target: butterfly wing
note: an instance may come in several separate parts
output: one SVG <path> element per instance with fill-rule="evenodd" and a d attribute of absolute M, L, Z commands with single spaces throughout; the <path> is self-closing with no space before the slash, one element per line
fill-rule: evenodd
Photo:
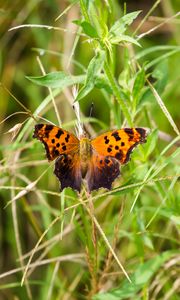
<path fill-rule="evenodd" d="M 92 151 L 92 155 L 88 171 L 86 177 L 87 182 L 88 186 L 90 192 L 101 187 L 111 189 L 112 182 L 119 176 L 120 172 L 119 168 L 120 164 L 124 164 L 130 159 L 130 155 L 135 146 L 136 146 L 140 143 L 146 142 L 146 130 L 142 128 L 123 128 L 125 129 L 116 130 L 107 132 L 99 136 L 91 141 Z"/>
<path fill-rule="evenodd" d="M 88 171 L 86 177 L 86 179 L 88 187 L 89 193 L 90 191 L 98 189 L 102 187 L 104 188 L 111 189 L 112 182 L 118 177 L 120 173 L 119 166 L 119 162 L 115 158 L 108 156 L 102 156 L 94 152 L 92 155 Z"/>
<path fill-rule="evenodd" d="M 80 159 L 78 154 L 77 152 L 75 153 L 69 154 L 65 154 L 61 155 L 56 159 L 54 172 L 55 174 L 58 178 L 61 184 L 61 190 L 62 190 L 66 187 L 71 187 L 71 188 L 80 192 L 81 188 L 81 184 L 82 180 L 80 164 Z"/>
<path fill-rule="evenodd" d="M 134 147 L 140 143 L 144 143 L 146 136 L 146 130 L 142 128 L 125 128 L 118 130 L 110 131 L 96 138 L 91 141 L 92 152 L 86 177 L 88 188 L 90 192 L 101 187 L 111 189 L 112 183 L 120 173 L 119 169 L 119 165 L 127 162 Z M 33 137 L 39 139 L 45 146 L 47 157 L 49 161 L 56 159 L 54 172 L 60 181 L 61 183 L 61 188 L 70 187 L 80 192 L 82 179 L 81 170 L 81 164 L 79 150 L 79 140 L 72 134 L 65 130 L 53 125 L 36 124 Z"/>
<path fill-rule="evenodd" d="M 46 151 L 47 157 L 49 161 L 56 159 L 54 173 L 58 178 L 61 184 L 61 191 L 66 187 L 70 187 L 73 189 L 80 191 L 82 178 L 81 177 L 80 161 L 79 150 L 79 141 L 74 135 L 63 129 L 56 126 L 43 124 L 35 124 L 35 129 L 33 137 L 38 139 L 44 144 Z"/>
<path fill-rule="evenodd" d="M 110 156 L 115 158 L 121 163 L 119 164 L 124 164 L 129 161 L 130 157 L 130 155 L 135 146 L 136 146 L 140 143 L 145 143 L 146 141 L 146 130 L 143 128 L 125 128 L 123 129 L 110 131 L 103 134 L 99 136 L 91 141 L 91 144 L 93 148 L 99 155 L 106 156 Z"/>
<path fill-rule="evenodd" d="M 67 154 L 77 150 L 79 145 L 79 140 L 71 133 L 63 129 L 53 125 L 41 124 L 37 124 L 36 126 L 35 124 L 35 129 L 33 137 L 38 139 L 39 140 L 44 144 L 48 160 L 51 161 L 58 157 L 59 155 L 63 154 Z"/>

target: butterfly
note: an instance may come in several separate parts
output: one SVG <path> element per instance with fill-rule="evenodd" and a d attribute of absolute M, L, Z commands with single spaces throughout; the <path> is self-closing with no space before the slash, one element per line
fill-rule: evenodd
<path fill-rule="evenodd" d="M 120 166 L 128 162 L 132 151 L 138 144 L 146 142 L 147 131 L 143 128 L 124 128 L 122 129 L 109 131 L 93 139 L 89 139 L 85 134 L 78 139 L 75 135 L 63 129 L 53 125 L 43 124 L 36 124 L 33 137 L 38 139 L 44 144 L 48 160 L 51 161 L 55 160 L 55 167 L 54 172 L 61 184 L 61 190 L 67 187 L 69 187 L 80 192 L 83 178 L 85 178 L 89 192 L 96 190 L 102 187 L 107 189 L 111 189 L 113 181 L 120 175 Z"/>

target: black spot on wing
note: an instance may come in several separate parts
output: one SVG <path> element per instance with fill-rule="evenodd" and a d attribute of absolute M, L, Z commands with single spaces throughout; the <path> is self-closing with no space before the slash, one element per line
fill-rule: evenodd
<path fill-rule="evenodd" d="M 129 139 L 129 141 L 132 141 L 134 138 L 134 132 L 132 128 L 124 128 L 124 132 L 128 135 Z"/>
<path fill-rule="evenodd" d="M 100 158 L 102 159 L 96 158 L 98 159 L 96 160 L 100 162 L 100 166 L 99 168 L 97 163 L 97 165 L 93 165 L 88 171 L 86 177 L 89 192 L 96 190 L 102 187 L 107 189 L 111 189 L 112 185 L 112 182 L 119 176 L 120 172 L 119 167 L 120 165 L 118 161 L 112 157 L 108 156 L 105 157 Z"/>
<path fill-rule="evenodd" d="M 68 143 L 70 136 L 68 133 L 66 137 L 65 136 L 65 141 Z"/>
<path fill-rule="evenodd" d="M 38 133 L 40 129 L 43 129 L 41 128 L 45 125 L 43 124 L 37 124 L 36 123 L 35 128 L 33 135 L 33 138 L 39 138 Z"/>
<path fill-rule="evenodd" d="M 54 143 L 55 143 L 55 139 L 52 139 L 51 142 Z"/>
<path fill-rule="evenodd" d="M 43 124 L 36 124 L 35 126 L 35 130 L 39 130 L 43 128 L 42 127 L 45 125 Z"/>
<path fill-rule="evenodd" d="M 43 124 L 36 124 L 35 126 L 35 130 L 33 136 L 33 138 L 39 138 L 37 139 L 42 140 L 42 138 L 46 137 L 47 139 L 49 136 L 50 131 L 55 127 L 53 125 Z M 44 126 L 44 128 L 41 132 L 41 130 Z"/>
<path fill-rule="evenodd" d="M 112 133 L 111 136 L 113 136 L 117 142 L 118 141 L 121 140 L 121 137 L 120 137 L 118 132 L 116 131 Z"/>
<path fill-rule="evenodd" d="M 124 128 L 124 130 L 127 134 L 134 135 L 133 129 L 131 128 Z"/>
<path fill-rule="evenodd" d="M 44 128 L 48 131 L 51 131 L 52 130 L 54 126 L 52 125 L 46 125 L 46 128 Z"/>
<path fill-rule="evenodd" d="M 63 151 L 66 151 L 66 147 L 65 144 L 62 148 Z"/>
<path fill-rule="evenodd" d="M 123 153 L 120 149 L 119 152 L 116 153 L 115 156 L 116 159 L 121 160 L 123 157 Z"/>
<path fill-rule="evenodd" d="M 54 149 L 53 152 L 54 156 L 59 156 L 60 154 L 58 150 L 56 149 Z"/>
<path fill-rule="evenodd" d="M 105 163 L 108 164 L 110 163 L 110 160 L 107 158 L 105 158 Z"/>
<path fill-rule="evenodd" d="M 107 136 L 104 136 L 105 144 L 108 144 L 109 142 L 109 140 Z"/>
<path fill-rule="evenodd" d="M 145 143 L 146 142 L 146 138 L 147 132 L 144 128 L 135 128 L 136 130 L 140 135 L 140 141 L 141 143 Z"/>
<path fill-rule="evenodd" d="M 64 134 L 64 131 L 60 129 L 58 129 L 58 131 L 56 135 L 55 134 L 56 138 L 60 138 L 60 136 Z"/>

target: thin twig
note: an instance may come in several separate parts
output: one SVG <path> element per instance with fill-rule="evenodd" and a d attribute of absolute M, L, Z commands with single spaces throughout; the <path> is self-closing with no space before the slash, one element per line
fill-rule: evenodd
<path fill-rule="evenodd" d="M 54 108 L 58 122 L 58 123 L 61 128 L 61 121 L 60 116 L 58 112 L 57 106 L 53 95 L 52 90 L 49 86 L 48 88 L 49 92 L 51 97 Z M 37 61 L 41 70 L 42 74 L 45 75 L 46 75 L 46 73 L 41 61 L 39 56 L 37 56 Z"/>
<path fill-rule="evenodd" d="M 159 4 L 161 1 L 162 0 L 157 0 L 154 4 L 150 9 L 143 19 L 142 20 L 134 32 L 133 35 L 135 35 L 147 19 L 149 16 L 155 9 Z"/>
<path fill-rule="evenodd" d="M 130 283 L 131 283 L 131 279 L 130 278 L 120 261 L 111 245 L 108 240 L 100 225 L 97 220 L 91 212 L 85 203 L 80 199 L 79 198 L 80 203 L 84 206 L 86 210 L 95 224 L 101 235 L 105 242 L 105 243 L 112 253 L 113 256 L 119 266 Z"/>
<path fill-rule="evenodd" d="M 138 40 L 142 38 L 147 35 L 148 35 L 154 31 L 161 27 L 165 24 L 169 22 L 173 19 L 179 16 L 180 14 L 180 12 L 177 13 L 171 17 L 170 18 L 166 18 L 163 22 L 159 24 L 147 31 L 141 34 L 137 37 L 137 41 Z"/>

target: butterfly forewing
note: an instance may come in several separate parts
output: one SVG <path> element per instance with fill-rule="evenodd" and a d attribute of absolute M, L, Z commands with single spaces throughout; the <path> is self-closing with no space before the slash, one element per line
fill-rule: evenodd
<path fill-rule="evenodd" d="M 146 142 L 145 137 L 146 139 L 146 130 L 142 128 L 125 128 L 123 129 L 110 131 L 103 134 L 92 140 L 91 143 L 94 150 L 101 155 L 106 156 L 110 156 L 116 158 L 122 164 L 126 163 L 129 159 L 132 151 L 134 147 L 140 143 L 144 143 Z"/>
<path fill-rule="evenodd" d="M 33 137 L 38 139 L 39 140 L 44 144 L 46 151 L 47 157 L 49 161 L 53 160 L 62 154 L 68 154 L 72 152 L 76 152 L 78 150 L 79 144 L 79 140 L 71 133 L 63 129 L 53 125 L 43 124 L 37 124 L 36 126 L 35 124 L 35 129 Z"/>

